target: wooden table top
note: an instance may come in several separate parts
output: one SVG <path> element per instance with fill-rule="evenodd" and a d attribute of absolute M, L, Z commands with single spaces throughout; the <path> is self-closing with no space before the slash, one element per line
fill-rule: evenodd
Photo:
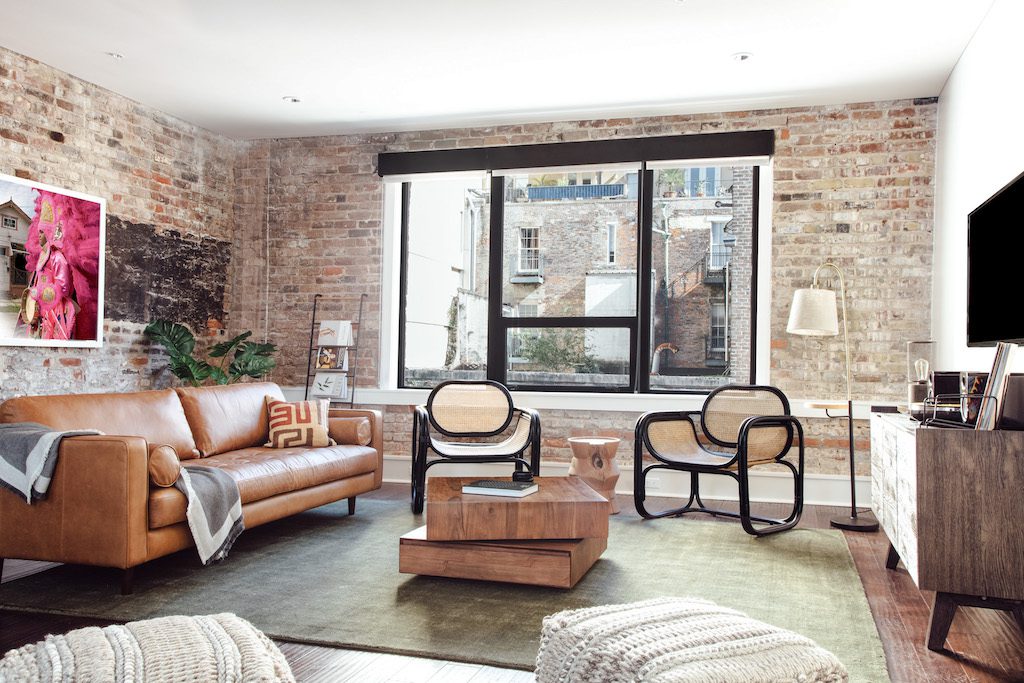
<path fill-rule="evenodd" d="M 511 477 L 430 477 L 428 481 L 426 501 L 428 506 L 432 503 L 452 503 L 457 502 L 462 505 L 494 505 L 498 504 L 515 505 L 525 505 L 548 504 L 553 502 L 566 503 L 607 502 L 605 498 L 596 492 L 578 477 L 535 477 L 534 481 L 538 484 L 539 490 L 535 493 L 519 498 L 477 494 L 462 494 L 461 487 L 466 484 L 484 479 L 511 481 Z"/>
<path fill-rule="evenodd" d="M 578 477 L 536 477 L 539 491 L 521 498 L 461 493 L 462 485 L 487 477 L 430 477 L 427 484 L 426 513 L 427 539 L 433 540 L 465 541 L 469 540 L 530 539 L 566 539 L 608 537 L 608 500 Z"/>

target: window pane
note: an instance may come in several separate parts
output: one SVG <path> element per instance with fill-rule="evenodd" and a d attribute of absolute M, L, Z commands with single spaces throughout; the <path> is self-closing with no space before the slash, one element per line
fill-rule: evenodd
<path fill-rule="evenodd" d="M 681 167 L 656 169 L 654 180 L 656 190 L 653 209 L 652 263 L 653 267 L 651 389 L 706 390 L 731 382 L 750 381 L 750 345 L 753 202 L 753 168 L 749 166 L 708 167 Z"/>
<path fill-rule="evenodd" d="M 577 386 L 583 388 L 606 388 L 610 390 L 625 387 L 629 385 L 629 366 L 630 334 L 628 329 L 618 328 L 510 328 L 507 335 L 508 385 Z"/>
<path fill-rule="evenodd" d="M 411 184 L 409 212 L 405 325 L 404 387 L 430 387 L 445 379 L 482 379 L 486 377 L 488 262 L 487 256 L 488 230 L 487 206 L 489 184 L 485 179 L 460 179 L 417 181 Z"/>
<path fill-rule="evenodd" d="M 510 175 L 505 177 L 502 302 L 509 317 L 524 303 L 534 306 L 541 317 L 634 316 L 636 311 L 637 225 L 637 171 L 619 169 L 599 170 L 590 169 L 584 172 L 569 172 Z"/>

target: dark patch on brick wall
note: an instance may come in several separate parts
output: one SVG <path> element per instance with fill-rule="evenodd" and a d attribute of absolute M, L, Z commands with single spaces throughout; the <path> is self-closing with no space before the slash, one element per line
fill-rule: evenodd
<path fill-rule="evenodd" d="M 65 141 L 65 137 L 63 133 L 56 131 L 50 131 L 49 134 L 50 139 L 59 143 L 63 143 Z"/>
<path fill-rule="evenodd" d="M 931 97 L 915 98 L 912 103 L 916 106 L 928 105 L 938 103 L 939 97 L 937 96 L 933 96 Z"/>
<path fill-rule="evenodd" d="M 169 230 L 158 233 L 153 225 L 132 223 L 115 216 L 107 216 L 105 318 L 138 322 L 148 322 L 155 319 L 166 319 L 187 324 L 195 330 L 205 330 L 209 319 L 224 321 L 224 295 L 230 252 L 230 242 L 210 238 L 192 239 L 177 231 Z"/>

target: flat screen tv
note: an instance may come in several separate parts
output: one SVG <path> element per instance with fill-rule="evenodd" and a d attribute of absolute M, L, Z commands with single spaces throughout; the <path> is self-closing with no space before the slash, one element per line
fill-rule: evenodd
<path fill-rule="evenodd" d="M 1021 290 L 1024 286 L 1024 252 L 1020 248 L 1024 223 L 1024 172 L 969 214 L 968 221 L 968 245 L 967 340 L 968 346 L 991 346 L 1000 341 L 1024 344 L 1024 309 L 1020 305 Z"/>

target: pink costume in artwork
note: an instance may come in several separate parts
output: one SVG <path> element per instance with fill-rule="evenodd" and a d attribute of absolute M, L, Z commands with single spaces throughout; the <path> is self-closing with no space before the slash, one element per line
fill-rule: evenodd
<path fill-rule="evenodd" d="M 97 335 L 99 240 L 99 204 L 46 191 L 39 191 L 34 219 L 29 229 L 27 266 L 32 275 L 21 314 L 33 337 L 58 340 L 77 339 L 95 339 Z"/>

